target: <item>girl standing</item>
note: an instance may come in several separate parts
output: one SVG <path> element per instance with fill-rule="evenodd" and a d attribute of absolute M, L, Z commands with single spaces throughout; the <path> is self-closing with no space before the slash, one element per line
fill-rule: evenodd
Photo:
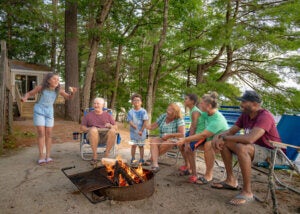
<path fill-rule="evenodd" d="M 52 131 L 54 124 L 54 114 L 53 105 L 58 95 L 62 96 L 66 99 L 71 99 L 78 89 L 73 87 L 69 87 L 69 93 L 67 93 L 62 89 L 60 87 L 59 78 L 58 74 L 52 73 L 48 73 L 45 77 L 41 85 L 37 86 L 32 90 L 26 93 L 24 97 L 20 101 L 25 102 L 30 96 L 34 96 L 35 94 L 39 93 L 39 97 L 37 102 L 35 103 L 34 108 L 33 121 L 35 126 L 37 127 L 38 139 L 39 156 L 38 163 L 39 165 L 43 165 L 47 163 L 53 162 L 53 160 L 50 156 L 52 140 Z M 43 153 L 44 147 L 46 147 L 46 154 Z"/>

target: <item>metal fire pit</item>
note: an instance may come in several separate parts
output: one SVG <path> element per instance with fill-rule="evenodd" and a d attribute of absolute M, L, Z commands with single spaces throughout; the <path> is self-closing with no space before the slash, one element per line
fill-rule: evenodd
<path fill-rule="evenodd" d="M 151 196 L 154 192 L 154 173 L 146 169 L 143 169 L 144 173 L 146 173 L 147 179 L 144 183 L 140 183 L 122 187 L 116 186 L 113 185 L 112 181 L 107 178 L 107 172 L 105 166 L 98 167 L 93 169 L 93 170 L 76 174 L 69 174 L 65 172 L 72 169 L 76 167 L 75 166 L 71 167 L 68 167 L 61 169 L 62 171 L 71 181 L 88 200 L 93 203 L 97 203 L 106 200 L 106 199 L 120 201 L 127 201 L 140 200 Z"/>

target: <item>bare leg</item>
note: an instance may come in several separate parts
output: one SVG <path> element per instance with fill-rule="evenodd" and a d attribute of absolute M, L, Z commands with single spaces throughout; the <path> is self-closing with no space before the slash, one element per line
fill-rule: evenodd
<path fill-rule="evenodd" d="M 159 148 L 159 156 L 163 155 L 164 154 L 168 151 L 173 148 L 175 144 L 174 145 L 170 144 L 164 144 L 163 141 Z M 167 142 L 169 141 L 164 141 Z"/>
<path fill-rule="evenodd" d="M 45 136 L 46 152 L 46 158 L 50 158 L 51 151 L 52 141 L 52 133 L 53 127 L 46 127 L 45 130 L 46 130 L 45 132 Z"/>
<path fill-rule="evenodd" d="M 159 147 L 163 141 L 162 140 L 161 138 L 152 138 L 150 141 L 150 149 L 151 153 L 152 165 L 154 167 L 158 167 L 158 163 L 159 151 Z"/>
<path fill-rule="evenodd" d="M 254 155 L 255 150 L 253 145 L 251 144 L 245 144 L 233 142 L 226 142 L 226 143 L 221 151 L 222 157 L 227 171 L 228 168 L 226 182 L 231 185 L 235 186 L 237 183 L 236 179 L 234 176 L 232 168 L 232 153 L 238 154 L 237 155 L 243 179 L 243 188 L 241 194 L 242 195 L 248 197 L 253 197 L 253 195 L 251 187 L 251 165 L 252 159 Z M 245 199 L 238 198 L 234 198 L 229 202 L 235 204 L 240 204 L 245 203 Z"/>
<path fill-rule="evenodd" d="M 144 158 L 144 146 L 139 146 L 140 154 L 140 160 L 143 160 Z"/>
<path fill-rule="evenodd" d="M 184 160 L 185 166 L 188 168 L 186 169 L 190 169 L 190 164 L 188 155 L 189 155 L 186 150 L 188 150 L 188 148 L 185 148 L 190 145 L 183 145 L 185 146 L 180 146 L 179 149 L 181 153 Z"/>
<path fill-rule="evenodd" d="M 89 129 L 88 136 L 89 139 L 88 139 L 90 143 L 93 153 L 93 159 L 96 160 L 97 158 L 97 150 L 99 139 L 99 135 L 98 131 L 96 127 L 93 127 Z"/>
<path fill-rule="evenodd" d="M 190 168 L 192 172 L 192 175 L 197 176 L 196 167 L 196 152 L 191 150 L 192 149 L 187 149 L 185 152 L 188 159 L 189 165 L 190 163 Z"/>
<path fill-rule="evenodd" d="M 231 144 L 229 148 L 226 144 L 220 152 L 225 166 L 227 176 L 225 182 L 230 185 L 235 187 L 236 186 L 238 185 L 237 180 L 234 175 L 233 171 L 232 162 L 232 151 L 229 149 L 233 146 Z M 231 142 L 228 142 L 228 146 L 229 144 Z"/>
<path fill-rule="evenodd" d="M 135 159 L 136 148 L 137 146 L 136 145 L 132 145 L 131 148 L 131 153 L 132 159 Z"/>
<path fill-rule="evenodd" d="M 108 157 L 110 152 L 110 151 L 114 145 L 116 140 L 116 130 L 113 128 L 111 128 L 107 133 L 107 143 L 106 148 L 105 157 Z"/>
<path fill-rule="evenodd" d="M 37 126 L 38 140 L 39 156 L 39 158 L 40 160 L 45 159 L 44 151 L 42 150 L 44 150 L 45 142 L 45 127 L 43 126 Z"/>
<path fill-rule="evenodd" d="M 206 167 L 206 171 L 204 177 L 207 181 L 208 181 L 212 180 L 213 176 L 213 170 L 215 159 L 215 154 L 214 150 L 213 150 L 211 145 L 211 141 L 209 141 L 205 143 L 203 147 L 204 149 L 204 156 Z"/>

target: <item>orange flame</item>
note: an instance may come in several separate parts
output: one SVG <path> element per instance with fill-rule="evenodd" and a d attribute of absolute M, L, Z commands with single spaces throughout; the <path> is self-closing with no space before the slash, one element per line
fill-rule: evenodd
<path fill-rule="evenodd" d="M 128 186 L 128 184 L 121 174 L 119 174 L 119 186 L 121 187 Z"/>
<path fill-rule="evenodd" d="M 141 178 L 144 178 L 142 179 L 147 180 L 147 178 L 146 174 L 143 169 L 141 164 L 139 164 L 138 168 L 134 170 L 135 169 L 131 169 L 126 163 L 124 163 L 120 157 L 119 155 L 116 159 L 117 159 L 118 163 L 119 166 L 124 169 L 127 174 L 127 175 L 131 177 L 135 183 L 139 183 L 142 182 Z M 106 176 L 112 181 L 113 181 L 115 174 L 115 170 L 114 165 L 105 164 L 106 170 L 108 175 Z M 118 175 L 119 181 L 119 186 L 128 186 L 128 184 L 126 180 L 121 174 Z"/>

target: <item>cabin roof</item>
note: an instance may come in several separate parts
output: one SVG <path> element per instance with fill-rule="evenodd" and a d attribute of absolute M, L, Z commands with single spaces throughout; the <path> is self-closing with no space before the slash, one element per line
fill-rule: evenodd
<path fill-rule="evenodd" d="M 17 69 L 27 71 L 41 71 L 50 72 L 52 71 L 51 68 L 45 65 L 29 63 L 23 61 L 15 60 L 9 60 L 9 65 L 11 69 Z"/>

